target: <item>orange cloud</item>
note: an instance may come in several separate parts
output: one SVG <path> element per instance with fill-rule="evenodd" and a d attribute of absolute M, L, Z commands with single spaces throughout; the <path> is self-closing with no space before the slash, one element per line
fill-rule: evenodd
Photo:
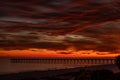
<path fill-rule="evenodd" d="M 12 50 L 8 51 L 2 50 L 0 51 L 0 55 L 1 59 L 3 56 L 4 58 L 7 57 L 5 58 L 10 57 L 15 57 L 13 58 L 18 57 L 26 57 L 31 58 L 29 57 L 33 58 L 31 57 L 38 58 L 72 58 L 87 57 L 114 57 L 120 54 L 116 53 L 117 54 L 113 53 L 115 54 L 110 54 L 107 52 L 99 52 L 91 50 L 81 51 L 73 51 L 70 53 L 68 49 L 68 51 L 64 50 L 59 51 L 61 50 L 56 51 L 52 50 L 40 49 L 30 49 L 28 50 Z M 64 52 L 65 54 L 61 54 Z M 70 54 L 66 54 L 67 52 Z"/>

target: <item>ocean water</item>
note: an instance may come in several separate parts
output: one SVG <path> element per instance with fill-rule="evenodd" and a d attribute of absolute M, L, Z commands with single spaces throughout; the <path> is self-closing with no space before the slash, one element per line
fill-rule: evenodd
<path fill-rule="evenodd" d="M 71 61 L 72 62 L 69 62 L 65 63 L 67 62 L 57 63 L 58 62 L 54 63 L 43 63 L 29 62 L 30 63 L 22 62 L 16 62 L 18 63 L 14 62 L 10 62 L 12 61 L 9 59 L 0 59 L 0 65 L 1 63 L 0 70 L 0 74 L 13 73 L 15 73 L 27 71 L 33 71 L 48 70 L 63 69 L 68 68 L 83 67 L 87 66 L 100 65 L 104 65 L 101 63 L 102 64 L 98 64 L 96 63 L 97 64 L 89 63 L 90 64 L 86 63 L 76 63 L 78 62 L 75 63 Z"/>

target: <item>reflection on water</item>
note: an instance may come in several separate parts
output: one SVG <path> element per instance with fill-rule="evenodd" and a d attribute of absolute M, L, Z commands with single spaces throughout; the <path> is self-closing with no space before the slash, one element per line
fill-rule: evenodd
<path fill-rule="evenodd" d="M 0 70 L 0 74 L 7 73 L 14 73 L 24 71 L 32 71 L 43 70 L 47 70 L 60 69 L 67 68 L 82 67 L 96 65 L 110 64 L 114 64 L 114 59 L 105 60 L 101 59 L 95 59 L 97 60 L 89 59 L 71 59 L 73 60 L 69 59 L 70 60 L 62 59 L 58 59 L 60 60 L 54 59 L 55 60 L 51 59 L 53 60 L 46 59 L 48 60 L 44 59 L 0 59 L 0 65 L 1 63 Z"/>

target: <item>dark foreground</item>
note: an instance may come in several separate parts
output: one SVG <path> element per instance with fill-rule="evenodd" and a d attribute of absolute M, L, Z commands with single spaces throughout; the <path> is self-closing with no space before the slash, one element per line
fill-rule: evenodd
<path fill-rule="evenodd" d="M 6 74 L 0 75 L 0 80 L 120 80 L 120 73 L 117 69 L 117 67 L 115 72 L 115 69 L 112 69 L 116 67 L 115 65 L 102 65 L 100 66 L 85 67 L 83 68 L 75 68 L 67 69 L 55 70 L 39 71 L 34 71 L 24 72 L 16 73 Z"/>

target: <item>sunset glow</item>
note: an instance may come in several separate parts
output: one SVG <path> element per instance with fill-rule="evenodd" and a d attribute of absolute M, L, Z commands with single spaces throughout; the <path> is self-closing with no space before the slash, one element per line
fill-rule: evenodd
<path fill-rule="evenodd" d="M 19 57 L 34 58 L 74 58 L 89 57 L 116 57 L 116 56 L 120 54 L 118 53 L 111 54 L 113 53 L 109 54 L 108 52 L 97 52 L 96 50 L 96 52 L 92 50 L 84 51 L 73 51 L 71 52 L 63 50 L 59 51 L 48 50 L 44 49 L 38 50 L 40 49 L 32 49 L 28 50 L 13 50 L 7 51 L 1 50 L 1 54 L 0 56 L 1 58 L 4 57 L 8 58 L 7 57 L 9 58 L 10 57 L 15 57 L 13 58 L 17 57 L 15 58 Z"/>

